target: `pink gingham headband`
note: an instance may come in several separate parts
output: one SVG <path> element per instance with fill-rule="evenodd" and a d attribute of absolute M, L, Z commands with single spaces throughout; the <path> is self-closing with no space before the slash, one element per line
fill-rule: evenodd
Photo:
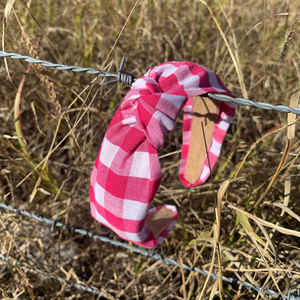
<path fill-rule="evenodd" d="M 141 78 L 135 81 L 123 101 L 109 126 L 100 149 L 91 177 L 90 198 L 92 215 L 97 221 L 110 228 L 123 239 L 148 248 L 160 246 L 177 221 L 177 211 L 175 206 L 169 205 L 154 208 L 150 208 L 153 199 L 160 185 L 162 174 L 157 153 L 169 132 L 174 129 L 176 118 L 184 106 L 183 135 L 183 140 L 179 178 L 185 186 L 192 187 L 203 183 L 208 177 L 210 173 L 209 162 L 212 169 L 219 154 L 224 137 L 235 111 L 235 104 L 231 102 L 218 102 L 203 96 L 208 93 L 219 93 L 235 97 L 232 92 L 227 89 L 216 74 L 202 66 L 189 62 L 169 62 L 152 68 Z M 206 153 L 205 142 L 208 150 L 208 158 Z M 201 122 L 203 130 L 199 130 Z"/>

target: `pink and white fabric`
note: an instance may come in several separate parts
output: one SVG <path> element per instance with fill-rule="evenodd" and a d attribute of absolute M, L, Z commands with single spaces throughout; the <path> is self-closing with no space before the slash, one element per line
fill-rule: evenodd
<path fill-rule="evenodd" d="M 227 89 L 215 73 L 199 65 L 189 62 L 169 62 L 152 68 L 141 78 L 135 81 L 112 120 L 109 126 L 98 155 L 91 177 L 90 198 L 92 215 L 97 221 L 110 228 L 123 239 L 148 248 L 160 246 L 175 223 L 177 218 L 177 211 L 175 206 L 169 205 L 150 209 L 152 201 L 159 187 L 162 175 L 157 153 L 161 147 L 168 133 L 174 128 L 176 119 L 181 110 L 185 106 L 184 111 L 189 113 L 184 115 L 182 157 L 179 176 L 185 186 L 190 187 L 203 183 L 209 175 L 207 158 L 198 181 L 192 185 L 185 180 L 185 173 L 191 127 L 192 97 L 209 93 L 219 93 L 235 97 L 232 92 Z M 218 116 L 212 140 L 209 146 L 209 155 L 211 167 L 213 167 L 220 152 L 221 145 L 235 110 L 235 103 L 220 102 Z M 174 216 L 169 223 L 159 235 L 155 236 L 147 224 L 146 219 L 162 208 L 166 208 L 174 212 Z"/>

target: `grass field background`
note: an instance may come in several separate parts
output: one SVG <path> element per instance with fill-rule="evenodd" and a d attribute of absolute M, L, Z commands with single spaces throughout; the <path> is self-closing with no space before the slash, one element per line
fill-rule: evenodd
<path fill-rule="evenodd" d="M 300 1 L 259 1 L 225 0 L 204 2 L 191 0 L 90 1 L 72 0 L 25 1 L 19 0 L 0 2 L 1 29 L 1 50 L 23 54 L 53 62 L 117 72 L 122 58 L 126 57 L 125 70 L 140 78 L 150 67 L 172 60 L 196 62 L 216 72 L 228 88 L 238 96 L 262 102 L 287 105 L 298 106 L 298 94 L 300 75 L 299 27 L 298 16 Z M 161 158 L 163 177 L 161 186 L 153 202 L 154 207 L 163 203 L 178 205 L 180 218 L 163 246 L 164 255 L 197 267 L 286 293 L 291 287 L 293 291 L 299 286 L 299 263 L 300 251 L 299 160 L 300 148 L 297 124 L 287 127 L 287 114 L 239 106 L 222 148 L 221 154 L 210 179 L 204 185 L 191 189 L 184 188 L 177 176 L 180 156 L 182 115 L 178 118 L 176 128 L 167 138 L 159 155 L 172 154 Z M 106 236 L 112 239 L 120 240 L 113 232 L 92 219 L 89 204 L 89 178 L 106 129 L 129 87 L 122 84 L 101 86 L 101 80 L 92 75 L 46 68 L 19 60 L 0 58 L 0 201 L 22 209 Z M 173 267 L 168 268 L 161 262 L 156 262 L 123 249 L 70 233 L 65 230 L 55 230 L 27 218 L 1 209 L 0 214 L 0 251 L 8 256 L 12 265 L 15 260 L 74 282 L 85 281 L 112 299 L 273 299 L 237 285 L 232 285 Z M 3 299 L 93 299 L 92 295 L 83 293 L 25 268 L 10 266 L 0 260 L 0 294 Z"/>

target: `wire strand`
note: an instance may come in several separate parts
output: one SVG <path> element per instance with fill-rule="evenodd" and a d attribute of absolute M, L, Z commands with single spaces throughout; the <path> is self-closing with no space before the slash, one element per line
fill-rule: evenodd
<path fill-rule="evenodd" d="M 143 249 L 131 246 L 131 245 L 114 240 L 112 240 L 106 237 L 95 234 L 86 230 L 67 225 L 60 222 L 56 220 L 49 219 L 41 216 L 38 216 L 32 213 L 18 209 L 0 202 L 0 208 L 7 209 L 16 213 L 22 215 L 32 218 L 49 226 L 54 227 L 61 227 L 69 230 L 69 231 L 83 235 L 86 235 L 94 239 L 100 240 L 100 241 L 111 244 L 118 247 L 119 246 L 150 258 L 154 260 L 161 260 L 164 264 L 173 265 L 179 267 L 181 266 L 174 260 L 170 258 L 166 257 L 161 253 L 149 252 Z M 255 286 L 248 282 L 239 280 L 231 277 L 222 276 L 222 280 L 227 282 L 233 284 L 241 285 L 247 288 L 252 289 L 258 292 L 263 292 L 267 294 L 272 296 L 281 297 L 280 293 L 272 290 L 263 288 L 259 286 Z M 185 270 L 197 272 L 205 276 L 209 276 L 209 271 L 200 269 L 194 266 L 188 266 L 183 263 L 183 267 Z M 284 299 L 293 300 L 300 300 L 300 296 L 296 296 L 290 295 L 290 290 L 287 296 L 283 294 Z M 210 276 L 216 279 L 219 278 L 218 274 L 210 273 Z"/>
<path fill-rule="evenodd" d="M 66 71 L 68 70 L 74 72 L 85 72 L 89 74 L 96 75 L 106 78 L 111 77 L 115 79 L 108 82 L 103 83 L 104 86 L 111 83 L 120 82 L 131 85 L 134 81 L 134 75 L 130 73 L 123 71 L 122 68 L 125 62 L 125 58 L 123 56 L 121 63 L 118 73 L 119 74 L 115 74 L 100 70 L 96 70 L 92 68 L 85 68 L 77 66 L 69 66 L 62 64 L 55 64 L 48 61 L 38 59 L 28 56 L 24 56 L 20 54 L 16 53 L 9 53 L 4 51 L 0 51 L 0 57 L 6 58 L 9 57 L 13 59 L 21 59 L 33 64 L 39 64 L 45 67 L 51 68 L 55 68 L 62 71 Z"/>
<path fill-rule="evenodd" d="M 28 56 L 24 56 L 20 54 L 14 53 L 9 53 L 4 51 L 0 51 L 0 57 L 4 58 L 9 57 L 13 59 L 22 59 L 30 63 L 39 64 L 45 67 L 51 68 L 55 68 L 62 71 L 83 72 L 90 74 L 97 75 L 106 78 L 112 77 L 113 79 L 102 84 L 107 85 L 113 83 L 121 82 L 128 85 L 132 85 L 136 79 L 133 74 L 126 72 L 122 70 L 125 60 L 125 58 L 122 59 L 118 73 L 119 74 L 115 74 L 100 70 L 96 70 L 92 68 L 85 68 L 77 66 L 69 66 L 62 64 L 55 64 L 48 61 L 36 59 L 32 57 Z M 216 100 L 224 102 L 234 102 L 240 105 L 247 106 L 252 106 L 260 109 L 267 110 L 274 110 L 279 112 L 288 113 L 293 113 L 300 116 L 300 108 L 291 108 L 287 106 L 283 105 L 273 105 L 269 103 L 261 102 L 255 102 L 251 100 L 242 98 L 234 98 L 229 96 L 217 94 L 208 93 L 208 96 Z"/>

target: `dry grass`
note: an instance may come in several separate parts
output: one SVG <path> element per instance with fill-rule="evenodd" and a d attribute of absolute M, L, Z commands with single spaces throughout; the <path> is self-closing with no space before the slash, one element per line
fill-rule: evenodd
<path fill-rule="evenodd" d="M 171 60 L 187 60 L 199 63 L 216 72 L 227 86 L 239 96 L 245 95 L 257 101 L 289 105 L 292 94 L 300 88 L 299 43 L 299 24 L 297 15 L 281 15 L 287 12 L 298 13 L 300 5 L 297 1 L 211 1 L 139 0 L 129 19 L 135 1 L 55 1 L 9 1 L 13 6 L 4 18 L 5 1 L 0 6 L 3 21 L 2 42 L 5 51 L 27 54 L 54 62 L 116 71 L 124 54 L 127 58 L 126 69 L 139 77 L 150 67 Z M 239 107 L 223 146 L 221 155 L 213 172 L 213 189 L 211 182 L 190 190 L 183 187 L 177 177 L 180 154 L 182 116 L 177 120 L 178 126 L 169 136 L 160 152 L 163 175 L 162 185 L 152 205 L 178 202 L 180 218 L 163 247 L 164 254 L 184 263 L 249 282 L 286 293 L 289 287 L 296 288 L 299 281 L 299 230 L 299 156 L 300 152 L 298 126 L 289 125 L 296 134 L 290 132 L 287 141 L 287 114 Z M 55 218 L 57 212 L 59 221 L 119 240 L 114 233 L 92 220 L 89 209 L 89 177 L 104 134 L 113 115 L 129 88 L 123 85 L 100 87 L 101 81 L 88 74 L 77 74 L 44 68 L 21 61 L 0 59 L 0 74 L 0 201 L 46 217 Z M 0 214 L 0 251 L 15 260 L 46 271 L 74 282 L 83 280 L 115 299 L 208 299 L 272 299 L 239 286 L 232 285 L 175 267 L 167 268 L 163 265 L 121 249 L 61 230 L 54 231 L 34 221 L 2 210 Z M 4 299 L 93 299 L 91 295 L 82 293 L 46 277 L 16 266 L 11 267 L 0 261 L 0 293 Z M 218 203 L 214 203 L 214 195 L 220 187 Z M 115 44 L 127 19 L 127 25 Z M 237 176 L 245 179 L 231 182 Z"/>

